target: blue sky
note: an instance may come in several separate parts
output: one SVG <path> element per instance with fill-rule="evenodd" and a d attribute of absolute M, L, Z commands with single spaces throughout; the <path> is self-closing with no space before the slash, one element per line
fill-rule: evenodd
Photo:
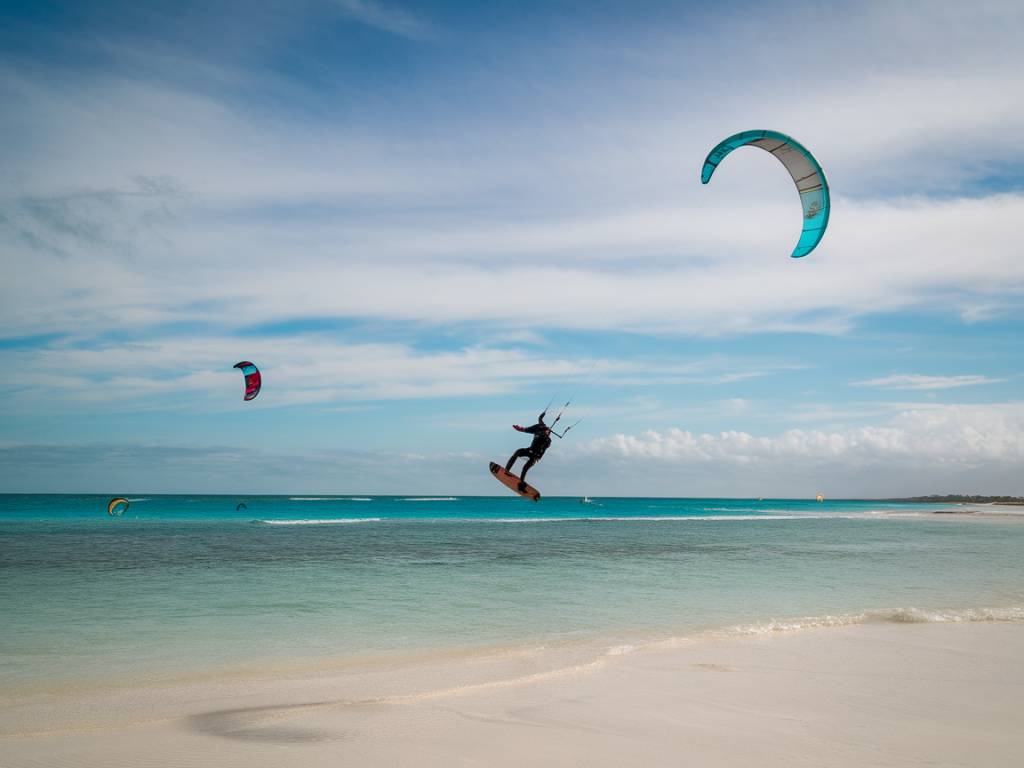
<path fill-rule="evenodd" d="M 592 495 L 877 496 L 940 492 L 1024 493 L 1024 269 L 1019 234 L 1024 215 L 1024 12 L 1019 3 L 780 3 L 434 3 L 312 0 L 296 3 L 3 3 L 0 33 L 0 394 L 0 491 L 497 493 L 484 465 L 523 444 L 509 424 L 529 422 L 550 398 L 576 397 L 569 417 L 585 419 L 530 475 L 543 492 Z M 834 197 L 830 229 L 818 250 L 802 261 L 787 258 L 799 233 L 799 205 L 786 171 L 769 155 L 749 148 L 732 154 L 707 187 L 698 183 L 702 158 L 722 137 L 752 127 L 784 130 L 812 149 L 827 172 Z M 251 359 L 264 371 L 264 392 L 243 404 L 241 375 L 230 366 Z"/>

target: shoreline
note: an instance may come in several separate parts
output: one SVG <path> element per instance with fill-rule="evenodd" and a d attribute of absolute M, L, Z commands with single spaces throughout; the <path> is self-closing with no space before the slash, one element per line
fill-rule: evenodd
<path fill-rule="evenodd" d="M 569 764 L 620 765 L 634 763 L 676 765 L 684 756 L 701 765 L 808 763 L 817 765 L 912 764 L 930 759 L 945 765 L 1007 765 L 1024 760 L 1024 622 L 982 620 L 935 623 L 869 622 L 729 636 L 710 634 L 635 647 L 607 648 L 598 656 L 541 648 L 499 653 L 277 677 L 115 690 L 75 697 L 45 696 L 0 708 L 1 745 L 10 766 L 54 762 L 71 751 L 81 765 L 141 765 L 145 755 L 160 754 L 163 764 L 278 765 L 285 754 L 305 765 L 374 764 L 449 765 L 470 757 L 486 765 Z"/>
<path fill-rule="evenodd" d="M 560 637 L 531 636 L 482 644 L 414 646 L 372 650 L 325 656 L 251 659 L 235 664 L 189 670 L 146 667 L 132 675 L 100 681 L 89 676 L 65 680 L 49 678 L 7 683 L 0 690 L 0 738 L 6 734 L 3 713 L 7 706 L 37 699 L 53 700 L 143 694 L 149 691 L 264 684 L 284 680 L 304 680 L 353 674 L 358 675 L 443 665 L 489 664 L 497 660 L 532 657 L 546 669 L 557 670 L 560 660 L 570 659 L 574 663 L 588 663 L 606 656 L 687 645 L 712 644 L 750 637 L 781 636 L 820 630 L 879 625 L 976 624 L 1019 624 L 1024 628 L 1024 604 L 987 605 L 963 607 L 900 606 L 892 608 L 873 608 L 815 615 L 797 614 L 755 617 L 715 626 L 662 629 L 617 629 Z"/>

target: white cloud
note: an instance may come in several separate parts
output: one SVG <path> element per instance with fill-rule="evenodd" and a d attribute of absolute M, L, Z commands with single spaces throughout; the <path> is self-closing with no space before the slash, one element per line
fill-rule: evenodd
<path fill-rule="evenodd" d="M 900 390 L 929 390 L 946 389 L 987 384 L 998 383 L 1004 380 L 980 375 L 964 375 L 942 376 L 911 374 L 897 374 L 889 376 L 854 382 L 853 386 Z"/>
<path fill-rule="evenodd" d="M 862 464 L 882 465 L 896 460 L 907 466 L 932 466 L 936 464 L 975 466 L 984 462 L 995 462 L 1024 467 L 1024 406 L 1017 404 L 976 406 L 924 406 L 900 413 L 887 424 L 854 428 L 833 432 L 793 429 L 773 437 L 759 437 L 740 431 L 726 431 L 715 434 L 696 434 L 675 427 L 664 432 L 650 431 L 637 435 L 617 435 L 593 440 L 578 449 L 585 455 L 628 460 L 650 460 L 674 463 L 710 463 L 759 464 L 776 466 L 782 471 L 792 462 L 815 465 Z"/>
<path fill-rule="evenodd" d="M 818 491 L 833 497 L 862 498 L 955 492 L 1024 494 L 1024 405 L 1017 403 L 976 406 L 918 406 L 882 423 L 832 431 L 794 429 L 762 437 L 741 431 L 697 433 L 678 428 L 597 438 L 554 455 L 549 462 L 552 492 L 619 495 L 812 497 Z"/>

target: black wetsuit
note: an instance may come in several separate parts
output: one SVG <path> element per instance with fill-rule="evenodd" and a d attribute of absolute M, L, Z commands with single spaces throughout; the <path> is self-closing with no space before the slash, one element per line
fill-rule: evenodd
<path fill-rule="evenodd" d="M 506 465 L 505 470 L 510 473 L 516 460 L 521 457 L 527 458 L 520 476 L 523 485 L 525 485 L 526 474 L 535 463 L 540 460 L 551 444 L 550 429 L 544 422 L 544 414 L 541 414 L 537 424 L 526 428 L 518 428 L 520 431 L 534 435 L 533 440 L 529 448 L 523 448 L 518 450 L 511 456 Z"/>

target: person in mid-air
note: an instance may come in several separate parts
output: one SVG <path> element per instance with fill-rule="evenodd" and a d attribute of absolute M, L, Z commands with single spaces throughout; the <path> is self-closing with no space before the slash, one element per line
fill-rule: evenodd
<path fill-rule="evenodd" d="M 536 424 L 525 428 L 519 425 L 512 425 L 515 430 L 533 435 L 532 444 L 527 448 L 522 448 L 515 451 L 506 464 L 505 470 L 510 473 L 517 459 L 523 457 L 528 458 L 523 467 L 518 488 L 523 493 L 526 489 L 526 476 L 529 469 L 541 459 L 552 443 L 551 434 L 561 438 L 565 435 L 556 432 L 543 421 L 547 411 L 541 413 Z"/>

